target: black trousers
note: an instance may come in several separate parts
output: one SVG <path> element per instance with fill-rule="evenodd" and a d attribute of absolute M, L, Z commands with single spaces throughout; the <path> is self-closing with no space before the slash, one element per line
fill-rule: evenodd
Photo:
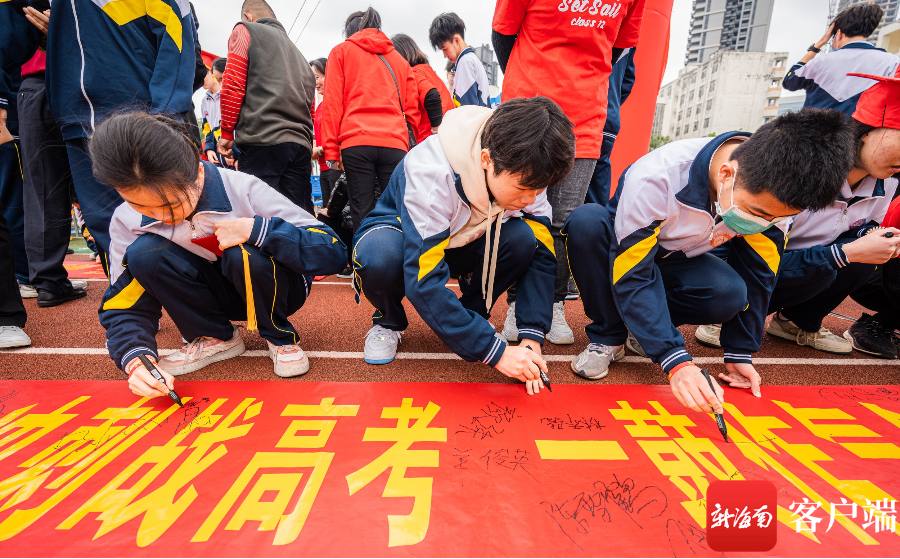
<path fill-rule="evenodd" d="M 288 142 L 269 146 L 239 145 L 240 157 L 238 165 L 240 171 L 258 177 L 297 205 L 313 215 L 311 175 L 312 167 L 310 150 L 300 144 Z"/>
<path fill-rule="evenodd" d="M 14 257 L 11 236 L 2 212 L 0 212 L 0 326 L 11 326 L 24 327 L 27 319 L 27 314 L 22 301 L 17 280 L 14 271 Z"/>
<path fill-rule="evenodd" d="M 334 169 L 322 169 L 320 172 L 320 181 L 322 197 L 322 203 L 323 207 L 327 205 L 328 201 L 337 181 L 340 177 L 342 173 L 340 170 Z"/>
<path fill-rule="evenodd" d="M 881 324 L 894 329 L 900 328 L 900 259 L 895 259 L 890 260 L 883 265 L 879 265 L 868 281 L 851 293 L 850 297 L 865 308 L 876 312 L 875 319 Z"/>
<path fill-rule="evenodd" d="M 348 185 L 349 202 L 351 207 L 351 214 L 354 230 L 358 229 L 362 220 L 374 207 L 380 194 L 387 186 L 394 169 L 402 160 L 406 154 L 404 150 L 374 146 L 356 146 L 341 150 L 341 154 Z"/>
<path fill-rule="evenodd" d="M 36 288 L 46 290 L 58 295 L 69 294 L 73 289 L 63 264 L 70 237 L 73 184 L 65 142 L 52 114 L 47 99 L 43 77 L 37 78 L 31 77 L 25 79 L 18 93 L 18 105 L 24 186 L 24 206 L 25 248 L 28 259 L 30 283 Z"/>

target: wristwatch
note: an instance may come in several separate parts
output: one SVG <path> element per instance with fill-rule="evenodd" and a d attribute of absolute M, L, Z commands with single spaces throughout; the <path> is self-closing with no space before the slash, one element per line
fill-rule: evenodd
<path fill-rule="evenodd" d="M 815 46 L 815 44 L 814 44 L 809 47 L 808 46 L 808 51 L 809 51 L 813 52 L 817 54 L 821 52 L 821 49 Z"/>

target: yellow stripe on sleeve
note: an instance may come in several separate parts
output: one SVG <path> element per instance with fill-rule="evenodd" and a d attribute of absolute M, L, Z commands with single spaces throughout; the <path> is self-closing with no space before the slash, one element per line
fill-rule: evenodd
<path fill-rule="evenodd" d="M 548 229 L 542 224 L 536 221 L 522 218 L 532 229 L 537 240 L 546 246 L 555 257 L 555 253 L 553 239 Z"/>
<path fill-rule="evenodd" d="M 651 236 L 644 239 L 632 246 L 620 255 L 616 257 L 613 269 L 613 283 L 616 283 L 645 257 L 646 257 L 656 244 L 659 231 L 659 226 L 657 226 Z"/>
<path fill-rule="evenodd" d="M 112 0 L 104 5 L 102 9 L 108 16 L 121 26 L 146 15 L 164 24 L 168 33 L 175 43 L 180 52 L 182 48 L 182 26 L 181 19 L 170 6 L 161 0 Z"/>
<path fill-rule="evenodd" d="M 135 304 L 145 291 L 135 278 L 116 295 L 103 304 L 103 310 L 124 309 L 129 309 Z"/>
<path fill-rule="evenodd" d="M 780 263 L 780 256 L 776 244 L 770 239 L 762 233 L 742 237 L 750 246 L 766 263 L 773 273 L 777 273 Z"/>
<path fill-rule="evenodd" d="M 326 235 L 330 235 L 329 234 L 322 230 L 314 228 L 307 228 L 308 231 L 311 231 Z M 336 238 L 332 236 L 332 244 L 338 241 Z"/>
<path fill-rule="evenodd" d="M 449 243 L 450 239 L 448 238 L 419 256 L 419 267 L 418 280 L 420 281 L 438 265 L 444 259 L 444 252 Z"/>

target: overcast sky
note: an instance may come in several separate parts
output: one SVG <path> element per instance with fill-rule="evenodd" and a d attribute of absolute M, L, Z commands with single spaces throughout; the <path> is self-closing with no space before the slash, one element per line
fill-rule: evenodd
<path fill-rule="evenodd" d="M 351 12 L 373 6 L 381 14 L 384 32 L 389 36 L 398 33 L 409 34 L 428 56 L 431 64 L 443 80 L 446 61 L 440 52 L 434 52 L 428 42 L 428 28 L 433 18 L 443 11 L 455 11 L 467 23 L 466 40 L 472 46 L 490 43 L 491 23 L 495 0 L 373 0 L 367 1 L 345 0 L 268 0 L 277 16 L 308 60 L 327 56 L 331 48 L 343 40 L 343 23 Z M 788 58 L 790 65 L 802 56 L 808 46 L 823 35 L 827 21 L 828 0 L 776 0 L 767 45 L 767 51 L 785 51 L 790 53 Z M 227 53 L 227 39 L 235 22 L 239 20 L 242 0 L 193 0 L 200 24 L 199 35 L 203 49 L 224 57 Z M 683 66 L 692 4 L 692 0 L 674 0 L 668 61 L 664 83 L 674 78 Z M 194 98 L 198 108 L 203 94 L 202 89 Z"/>

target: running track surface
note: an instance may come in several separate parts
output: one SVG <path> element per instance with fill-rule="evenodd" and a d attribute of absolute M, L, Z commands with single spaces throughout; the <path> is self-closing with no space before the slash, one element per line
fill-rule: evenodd
<path fill-rule="evenodd" d="M 353 381 L 358 382 L 515 382 L 483 364 L 456 360 L 406 301 L 410 323 L 400 347 L 401 358 L 388 365 L 375 366 L 364 363 L 360 356 L 373 309 L 365 300 L 357 306 L 349 280 L 330 277 L 314 284 L 309 301 L 291 319 L 301 336 L 301 347 L 312 354 L 310 373 L 297 379 L 279 379 L 272 371 L 272 363 L 266 355 L 266 344 L 257 334 L 241 329 L 249 355 L 218 363 L 181 378 L 185 380 L 256 380 L 286 382 Z M 0 351 L 0 379 L 55 380 L 124 380 L 124 375 L 113 364 L 104 351 L 105 334 L 97 319 L 97 311 L 106 283 L 102 280 L 89 282 L 87 298 L 52 308 L 40 309 L 33 298 L 24 302 L 29 315 L 26 330 L 34 344 L 24 351 Z M 900 362 L 876 359 L 857 352 L 847 356 L 834 356 L 766 335 L 760 352 L 754 356 L 765 385 L 900 384 Z M 614 364 L 608 377 L 600 381 L 587 381 L 571 373 L 568 363 L 589 343 L 583 329 L 588 322 L 580 301 L 566 301 L 566 315 L 575 333 L 575 345 L 566 346 L 545 345 L 544 353 L 550 356 L 550 374 L 553 384 L 665 384 L 665 377 L 658 366 L 629 353 L 626 361 Z M 706 349 L 695 342 L 693 326 L 681 327 L 689 352 L 714 373 L 722 371 L 721 350 Z M 181 338 L 171 319 L 164 314 L 158 340 L 160 350 L 180 348 Z M 500 330 L 506 315 L 505 297 L 501 297 L 493 311 L 491 322 Z M 824 325 L 839 336 L 851 325 L 848 321 L 828 316 Z M 857 318 L 864 310 L 848 299 L 836 312 Z M 329 356 L 323 352 L 341 352 Z"/>

